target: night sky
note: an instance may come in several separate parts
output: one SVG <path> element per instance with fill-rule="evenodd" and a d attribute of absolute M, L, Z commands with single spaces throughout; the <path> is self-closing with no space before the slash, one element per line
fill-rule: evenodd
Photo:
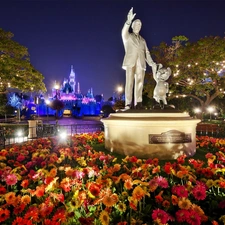
<path fill-rule="evenodd" d="M 117 85 L 125 85 L 125 72 L 121 67 L 124 54 L 124 50 L 121 37 L 121 30 L 126 19 L 128 12 L 132 6 L 137 14 L 135 18 L 139 18 L 142 22 L 142 29 L 140 33 L 145 39 L 149 48 L 150 49 L 164 41 L 170 44 L 172 37 L 179 35 L 184 35 L 188 37 L 190 41 L 196 41 L 205 36 L 215 35 L 224 36 L 225 28 L 225 12 L 224 14 L 225 2 L 221 0 L 128 0 L 72 0 L 68 1 L 64 0 L 59 1 L 53 0 L 19 0 L 15 1 L 9 0 L 1 0 L 0 5 L 0 26 L 3 30 L 10 31 L 14 34 L 14 40 L 27 47 L 30 55 L 32 65 L 45 76 L 44 82 L 50 94 L 55 81 L 59 83 L 69 76 L 71 64 L 73 65 L 76 77 L 76 82 L 80 82 L 80 87 L 83 94 L 87 93 L 88 89 L 93 88 L 94 95 L 103 94 L 106 101 L 116 91 Z"/>

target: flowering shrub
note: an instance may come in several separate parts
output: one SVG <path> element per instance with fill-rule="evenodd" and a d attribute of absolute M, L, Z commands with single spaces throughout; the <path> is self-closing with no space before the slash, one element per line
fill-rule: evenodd
<path fill-rule="evenodd" d="M 25 224 L 30 225 L 34 224 L 53 225 L 67 224 L 80 225 L 105 225 L 110 224 L 114 225 L 139 224 L 189 224 L 193 225 L 204 224 L 225 224 L 225 152 L 224 148 L 225 144 L 224 139 L 213 139 L 206 137 L 197 137 L 197 147 L 206 149 L 206 160 L 188 159 L 184 156 L 179 157 L 176 161 L 167 162 L 161 167 L 158 159 L 139 159 L 134 156 L 127 156 L 120 162 L 112 155 L 94 151 L 92 146 L 104 142 L 104 133 L 99 133 L 74 135 L 71 139 L 73 145 L 59 144 L 55 138 L 39 139 L 0 150 L 0 224 L 20 225 Z"/>

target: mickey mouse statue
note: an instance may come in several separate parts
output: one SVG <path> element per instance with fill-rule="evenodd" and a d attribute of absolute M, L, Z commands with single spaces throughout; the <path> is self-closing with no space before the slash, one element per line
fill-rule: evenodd
<path fill-rule="evenodd" d="M 171 70 L 169 67 L 165 68 L 164 69 L 162 64 L 157 64 L 153 69 L 153 77 L 156 82 L 156 85 L 153 93 L 153 97 L 159 104 L 161 108 L 164 108 L 165 105 L 167 105 L 166 95 L 169 91 L 169 86 L 167 82 L 166 82 L 170 76 L 171 74 Z M 161 103 L 162 100 L 162 105 Z"/>

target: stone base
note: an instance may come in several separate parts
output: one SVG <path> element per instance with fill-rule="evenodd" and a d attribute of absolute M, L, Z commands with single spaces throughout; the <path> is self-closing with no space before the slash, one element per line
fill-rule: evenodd
<path fill-rule="evenodd" d="M 127 156 L 135 156 L 139 158 L 156 158 L 168 160 L 169 159 L 175 159 L 181 155 L 185 154 L 188 156 L 193 156 L 196 151 L 196 127 L 200 120 L 191 118 L 188 114 L 177 112 L 143 112 L 142 111 L 138 113 L 135 110 L 131 112 L 113 113 L 107 118 L 100 120 L 104 123 L 105 137 L 105 148 L 111 152 L 115 152 Z"/>

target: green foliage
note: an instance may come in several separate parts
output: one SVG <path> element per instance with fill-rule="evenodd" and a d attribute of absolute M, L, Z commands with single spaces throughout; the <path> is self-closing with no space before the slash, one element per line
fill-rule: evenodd
<path fill-rule="evenodd" d="M 193 98 L 197 100 L 202 109 L 202 113 L 211 104 L 214 99 L 223 97 L 225 92 L 224 88 L 225 84 L 225 72 L 224 68 L 225 62 L 225 38 L 211 36 L 202 38 L 196 42 L 190 43 L 185 36 L 177 36 L 173 38 L 171 46 L 163 42 L 159 46 L 153 47 L 151 53 L 156 63 L 162 63 L 164 67 L 170 67 L 174 73 L 169 81 L 170 98 L 174 98 L 178 96 L 184 97 L 184 96 Z M 150 90 L 148 81 L 144 91 Z"/>
<path fill-rule="evenodd" d="M 45 92 L 46 90 L 45 84 L 43 83 L 43 79 L 44 79 L 43 75 L 39 72 L 31 65 L 27 48 L 12 40 L 13 36 L 14 36 L 11 32 L 7 32 L 0 28 L 0 92 L 6 93 L 8 87 L 15 88 L 20 90 L 24 92 L 35 91 L 41 91 Z"/>

